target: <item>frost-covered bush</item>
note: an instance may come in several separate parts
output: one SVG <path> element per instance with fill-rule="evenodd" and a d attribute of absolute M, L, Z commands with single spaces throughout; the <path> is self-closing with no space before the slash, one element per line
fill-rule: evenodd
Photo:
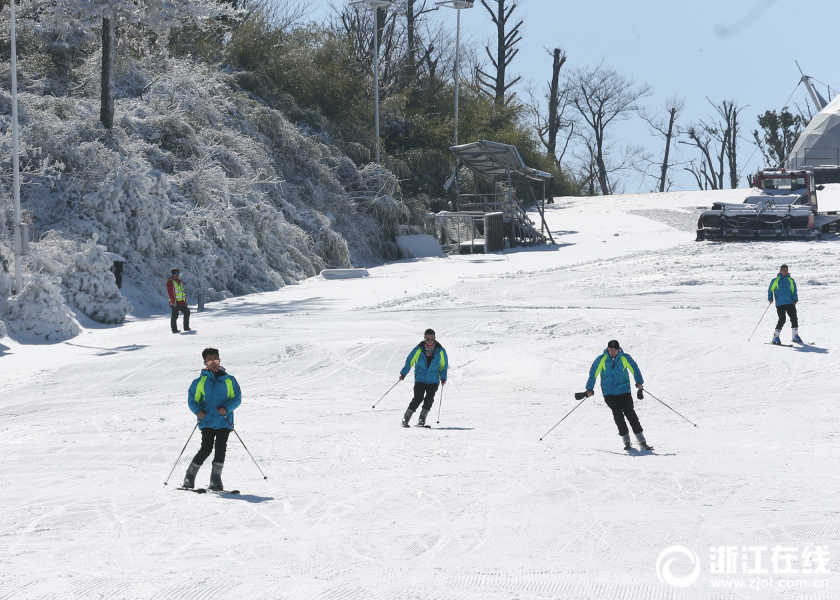
<path fill-rule="evenodd" d="M 322 268 L 368 265 L 402 256 L 393 236 L 406 234 L 409 212 L 400 198 L 399 183 L 393 174 L 377 164 L 358 168 L 324 136 L 307 137 L 281 114 L 233 87 L 231 76 L 188 60 L 171 59 L 156 71 L 135 62 L 130 80 L 118 93 L 114 130 L 104 130 L 99 123 L 98 93 L 79 97 L 41 95 L 32 85 L 20 94 L 22 138 L 40 165 L 60 165 L 22 190 L 22 205 L 33 214 L 34 230 L 54 236 L 47 241 L 42 233 L 26 261 L 28 273 L 62 275 L 78 250 L 78 242 L 98 234 L 98 242 L 126 258 L 124 282 L 162 296 L 166 274 L 177 265 L 187 290 L 214 288 L 219 295 L 270 291 L 317 274 Z M 8 131 L 8 118 L 0 101 L 0 133 Z M 7 188 L 0 190 L 0 208 L 11 206 Z M 62 254 L 64 264 L 57 265 L 55 251 L 74 245 Z M 143 98 L 134 90 L 143 82 Z M 60 170 L 62 177 L 47 178 Z"/>
<path fill-rule="evenodd" d="M 112 324 L 122 323 L 127 313 L 131 312 L 132 308 L 128 300 L 122 296 L 117 286 L 115 277 L 111 270 L 113 263 L 105 253 L 105 247 L 96 243 L 97 235 L 92 240 L 84 244 L 81 251 L 75 254 L 72 265 L 66 269 L 61 280 L 66 289 L 65 296 L 68 303 L 76 307 L 93 320 L 101 323 Z"/>
<path fill-rule="evenodd" d="M 35 276 L 25 285 L 22 293 L 7 300 L 3 312 L 3 319 L 12 333 L 25 334 L 36 339 L 53 342 L 66 340 L 75 336 L 81 332 L 80 326 L 72 317 L 69 309 L 64 302 L 59 285 L 59 279 L 45 276 Z"/>

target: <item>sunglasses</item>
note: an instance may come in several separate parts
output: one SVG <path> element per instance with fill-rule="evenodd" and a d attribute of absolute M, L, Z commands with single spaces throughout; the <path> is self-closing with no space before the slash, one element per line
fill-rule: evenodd
<path fill-rule="evenodd" d="M 435 338 L 433 337 L 431 338 L 427 337 L 426 336 L 425 341 L 435 341 Z"/>

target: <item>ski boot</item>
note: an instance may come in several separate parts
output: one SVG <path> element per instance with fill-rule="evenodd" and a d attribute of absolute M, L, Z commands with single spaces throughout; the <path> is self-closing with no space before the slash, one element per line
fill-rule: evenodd
<path fill-rule="evenodd" d="M 630 450 L 634 449 L 631 443 L 629 434 L 622 435 L 622 439 L 624 443 L 624 449 L 626 450 Z"/>
<path fill-rule="evenodd" d="M 411 418 L 414 413 L 415 412 L 409 409 L 408 409 L 405 414 L 401 424 L 402 426 L 407 428 L 410 427 L 409 422 Z"/>
<path fill-rule="evenodd" d="M 212 462 L 212 467 L 210 479 L 210 483 L 208 487 L 209 490 L 218 491 L 224 490 L 224 487 L 221 478 L 222 471 L 225 463 Z"/>
<path fill-rule="evenodd" d="M 793 328 L 792 331 L 792 341 L 796 343 L 804 343 L 802 339 L 800 337 L 798 333 L 798 328 Z"/>
<path fill-rule="evenodd" d="M 772 344 L 777 345 L 781 345 L 780 335 L 782 330 L 776 329 L 774 333 L 774 338 L 773 336 Z"/>
<path fill-rule="evenodd" d="M 422 409 L 420 415 L 418 419 L 417 427 L 427 427 L 425 423 L 426 418 L 429 412 L 428 410 Z"/>
<path fill-rule="evenodd" d="M 648 444 L 643 434 L 639 433 L 635 435 L 637 439 L 641 448 L 645 450 L 652 451 L 653 447 L 649 445 Z"/>
<path fill-rule="evenodd" d="M 188 489 L 194 489 L 195 485 L 195 479 L 199 470 L 202 465 L 192 462 L 188 468 L 183 482 L 182 487 Z"/>

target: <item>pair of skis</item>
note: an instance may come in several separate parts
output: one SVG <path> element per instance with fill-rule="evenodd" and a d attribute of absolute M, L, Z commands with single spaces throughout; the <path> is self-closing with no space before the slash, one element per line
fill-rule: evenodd
<path fill-rule="evenodd" d="M 191 488 L 179 487 L 175 489 L 186 491 L 195 492 L 193 493 L 203 494 L 208 492 L 212 493 L 221 494 L 240 494 L 240 490 L 212 490 L 208 488 Z"/>
<path fill-rule="evenodd" d="M 772 342 L 770 342 L 765 344 L 784 347 L 798 347 L 794 344 L 786 344 L 782 343 L 776 344 Z M 798 342 L 797 343 L 797 344 L 806 345 L 814 345 L 814 343 Z"/>

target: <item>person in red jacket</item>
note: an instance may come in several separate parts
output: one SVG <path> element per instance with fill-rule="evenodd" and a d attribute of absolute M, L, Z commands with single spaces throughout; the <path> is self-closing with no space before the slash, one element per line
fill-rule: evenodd
<path fill-rule="evenodd" d="M 191 331 L 189 325 L 190 311 L 187 304 L 185 291 L 180 279 L 180 272 L 177 268 L 171 270 L 171 276 L 168 280 L 166 285 L 169 298 L 169 305 L 171 308 L 171 328 L 173 334 L 180 333 L 177 327 L 177 321 L 179 312 L 184 313 L 183 324 L 184 331 Z"/>

